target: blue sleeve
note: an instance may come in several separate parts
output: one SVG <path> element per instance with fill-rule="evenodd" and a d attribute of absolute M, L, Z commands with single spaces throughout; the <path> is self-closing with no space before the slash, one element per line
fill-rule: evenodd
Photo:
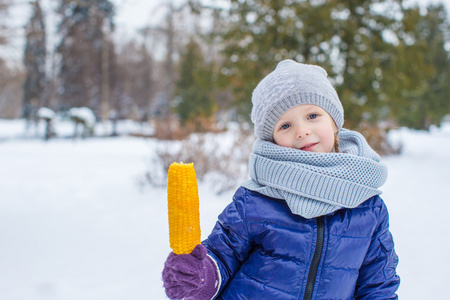
<path fill-rule="evenodd" d="M 400 282 L 400 278 L 396 273 L 396 268 L 399 261 L 394 249 L 394 244 L 391 232 L 389 230 L 389 218 L 387 208 L 381 198 L 381 206 L 378 226 L 374 233 L 371 243 L 360 270 L 354 295 L 354 299 L 399 299 L 395 293 L 399 286 Z"/>
<path fill-rule="evenodd" d="M 245 211 L 244 207 L 245 199 L 245 192 L 234 195 L 233 202 L 229 204 L 219 216 L 218 221 L 208 238 L 201 243 L 207 248 L 209 254 L 217 263 L 221 277 L 221 285 L 218 295 L 228 283 L 229 281 L 247 258 L 251 249 L 250 239 L 245 221 Z"/>

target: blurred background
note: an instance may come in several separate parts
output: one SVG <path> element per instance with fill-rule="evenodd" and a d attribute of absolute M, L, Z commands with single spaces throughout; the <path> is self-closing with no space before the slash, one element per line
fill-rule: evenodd
<path fill-rule="evenodd" d="M 218 215 L 232 198 L 233 191 L 247 176 L 247 161 L 254 139 L 250 120 L 251 94 L 256 84 L 282 60 L 287 59 L 324 66 L 344 105 L 346 128 L 360 131 L 383 157 L 391 172 L 383 195 L 391 214 L 391 227 L 400 259 L 399 273 L 403 280 L 399 295 L 406 299 L 444 299 L 450 263 L 445 257 L 450 250 L 448 211 L 450 164 L 450 54 L 449 0 L 345 0 L 171 0 L 0 0 L 0 300 L 27 299 L 165 299 L 160 275 L 165 258 L 169 252 L 165 187 L 168 167 L 173 161 L 194 162 L 200 186 L 202 237 L 206 238 Z"/>
<path fill-rule="evenodd" d="M 125 119 L 151 123 L 158 129 L 154 134 L 159 138 L 179 138 L 193 132 L 217 130 L 219 125 L 229 121 L 248 122 L 251 105 L 251 92 L 260 79 L 274 68 L 279 60 L 289 58 L 306 63 L 319 64 L 326 69 L 344 104 L 346 115 L 346 127 L 365 131 L 366 136 L 379 135 L 379 131 L 401 126 L 428 130 L 431 125 L 439 125 L 450 110 L 449 30 L 447 4 L 429 0 L 417 2 L 393 0 L 385 1 L 199 1 L 168 1 L 108 0 L 102 1 L 0 0 L 0 118 L 12 119 L 23 118 L 32 125 L 40 118 L 47 119 L 38 113 L 40 108 L 48 108 L 61 117 L 70 117 L 70 108 L 86 107 L 92 110 L 95 120 L 105 122 Z M 159 128 L 161 121 L 174 127 Z"/>

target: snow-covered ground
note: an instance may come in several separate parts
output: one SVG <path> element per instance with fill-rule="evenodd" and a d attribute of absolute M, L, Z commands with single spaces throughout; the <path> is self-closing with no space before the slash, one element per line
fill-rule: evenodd
<path fill-rule="evenodd" d="M 56 139 L 45 142 L 40 139 L 27 138 L 23 131 L 24 125 L 21 120 L 11 121 L 0 120 L 0 300 L 36 300 L 40 299 L 75 300 L 166 299 L 160 277 L 164 261 L 169 252 L 166 198 L 165 188 L 154 188 L 144 184 L 144 173 L 150 169 L 156 140 L 129 137 L 109 138 L 93 138 L 84 140 Z M 404 144 L 403 155 L 383 158 L 389 168 L 390 176 L 383 189 L 383 196 L 390 210 L 391 226 L 400 260 L 398 272 L 402 280 L 399 295 L 401 299 L 447 299 L 450 264 L 450 215 L 450 126 L 426 132 L 401 129 L 391 133 L 391 138 Z M 200 184 L 202 237 L 206 237 L 224 206 L 230 201 L 234 190 L 217 196 L 207 184 Z"/>

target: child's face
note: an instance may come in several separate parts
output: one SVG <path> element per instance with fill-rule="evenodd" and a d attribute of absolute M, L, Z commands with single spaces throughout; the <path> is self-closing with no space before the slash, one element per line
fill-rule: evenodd
<path fill-rule="evenodd" d="M 335 135 L 337 128 L 333 120 L 327 112 L 319 106 L 308 104 L 304 104 L 292 108 L 285 112 L 276 123 L 273 134 L 273 138 L 276 144 L 281 146 L 308 151 L 324 153 L 329 153 L 333 152 Z"/>

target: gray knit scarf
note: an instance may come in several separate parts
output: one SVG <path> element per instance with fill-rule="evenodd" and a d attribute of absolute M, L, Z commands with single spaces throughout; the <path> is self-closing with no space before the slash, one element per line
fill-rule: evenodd
<path fill-rule="evenodd" d="M 250 180 L 241 185 L 248 189 L 273 198 L 284 199 L 293 213 L 308 218 L 313 218 L 331 213 L 341 208 L 352 208 L 356 207 L 372 196 L 382 194 L 378 189 L 387 179 L 387 167 L 380 161 L 380 157 L 367 143 L 364 137 L 357 132 L 343 129 L 339 133 L 340 153 L 315 153 L 279 146 L 273 143 L 261 140 L 255 141 L 249 161 Z"/>

